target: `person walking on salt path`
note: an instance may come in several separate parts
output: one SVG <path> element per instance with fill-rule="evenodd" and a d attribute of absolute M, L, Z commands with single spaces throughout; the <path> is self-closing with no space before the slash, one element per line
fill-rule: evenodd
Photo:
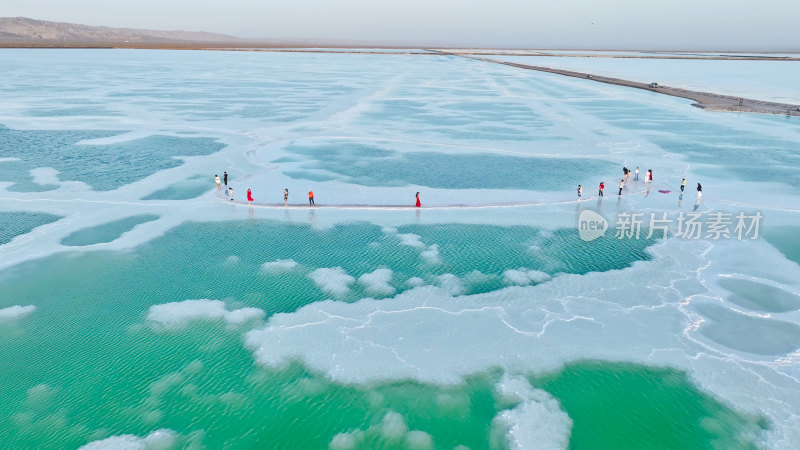
<path fill-rule="evenodd" d="M 604 187 L 604 182 L 601 181 L 600 185 L 599 186 L 599 197 L 603 197 Z"/>
<path fill-rule="evenodd" d="M 418 191 L 416 194 L 416 205 L 415 205 L 417 208 L 421 207 L 420 194 Z"/>
<path fill-rule="evenodd" d="M 699 200 L 702 196 L 702 187 L 700 183 L 698 181 L 697 186 L 697 197 Z"/>
<path fill-rule="evenodd" d="M 622 179 L 619 184 L 619 190 L 618 195 L 620 195 L 621 196 L 623 188 L 625 184 L 624 179 Z"/>
<path fill-rule="evenodd" d="M 637 166 L 635 170 L 634 181 L 639 181 L 639 169 Z"/>
<path fill-rule="evenodd" d="M 686 180 L 687 179 L 683 178 L 681 183 L 680 190 L 683 193 L 685 189 L 686 184 Z"/>
<path fill-rule="evenodd" d="M 221 190 L 221 181 L 219 176 L 215 174 L 215 180 L 216 186 L 218 190 Z"/>
<path fill-rule="evenodd" d="M 228 175 L 226 171 L 225 171 L 223 177 L 224 183 L 227 187 Z"/>
<path fill-rule="evenodd" d="M 652 169 L 648 169 L 648 177 L 649 183 L 652 183 L 653 179 L 653 174 Z"/>
<path fill-rule="evenodd" d="M 310 205 L 314 206 L 315 204 L 313 191 L 309 188 L 308 196 L 309 204 Z"/>
<path fill-rule="evenodd" d="M 283 195 L 284 199 L 284 206 L 288 206 L 288 189 L 284 189 Z"/>
<path fill-rule="evenodd" d="M 248 188 L 247 191 L 247 196 L 248 204 L 251 204 L 254 200 L 252 196 L 252 193 L 250 188 Z"/>
<path fill-rule="evenodd" d="M 623 167 L 623 179 L 627 179 L 629 175 L 629 169 L 628 171 L 627 167 Z"/>
<path fill-rule="evenodd" d="M 234 199 L 234 190 L 232 186 L 230 186 L 229 188 L 228 186 L 228 191 L 230 199 L 232 202 Z"/>
<path fill-rule="evenodd" d="M 583 190 L 581 185 L 578 185 L 577 191 L 578 199 L 580 200 L 582 196 L 582 192 Z"/>

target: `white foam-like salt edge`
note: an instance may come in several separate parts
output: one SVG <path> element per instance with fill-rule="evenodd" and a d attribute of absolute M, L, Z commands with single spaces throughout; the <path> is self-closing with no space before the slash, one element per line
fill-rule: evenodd
<path fill-rule="evenodd" d="M 363 438 L 363 432 L 359 431 L 353 432 L 345 432 L 339 433 L 334 436 L 329 444 L 329 448 L 332 450 L 346 450 L 355 449 L 359 443 Z"/>
<path fill-rule="evenodd" d="M 19 305 L 12 306 L 0 309 L 0 321 L 7 320 L 12 320 L 21 318 L 31 314 L 36 310 L 36 306 L 32 305 L 27 305 L 23 306 Z"/>
<path fill-rule="evenodd" d="M 443 290 L 448 294 L 454 296 L 460 295 L 464 290 L 464 286 L 462 280 L 454 274 L 447 273 L 438 276 L 435 280 L 436 285 Z"/>
<path fill-rule="evenodd" d="M 437 244 L 434 244 L 427 246 L 423 243 L 419 235 L 411 233 L 397 233 L 397 229 L 392 227 L 383 227 L 382 230 L 384 234 L 391 235 L 393 234 L 402 240 L 400 244 L 426 250 L 420 251 L 420 257 L 429 264 L 441 264 L 442 262 L 439 253 L 439 248 Z"/>
<path fill-rule="evenodd" d="M 566 413 L 562 410 L 558 401 L 545 391 L 538 389 L 534 389 L 524 377 L 510 375 L 506 372 L 496 386 L 497 391 L 501 396 L 520 403 L 512 409 L 501 411 L 493 420 L 493 426 L 505 431 L 506 440 L 511 449 L 562 449 L 568 447 L 572 421 Z"/>
<path fill-rule="evenodd" d="M 219 300 L 200 299 L 154 305 L 148 309 L 147 320 L 160 326 L 179 327 L 198 320 L 222 320 L 231 325 L 235 325 L 254 320 L 262 319 L 266 313 L 262 310 L 257 308 L 244 308 L 232 310 L 227 310 L 224 302 Z"/>
<path fill-rule="evenodd" d="M 430 264 L 434 264 L 434 265 L 442 263 L 439 253 L 439 249 L 438 244 L 432 244 L 425 250 L 420 253 L 421 257 Z"/>
<path fill-rule="evenodd" d="M 536 283 L 540 283 L 551 279 L 550 275 L 542 271 L 532 270 L 524 268 L 518 269 L 509 269 L 503 272 L 502 276 L 507 284 L 518 285 L 522 286 L 531 284 L 531 282 Z"/>
<path fill-rule="evenodd" d="M 423 431 L 417 430 L 407 432 L 405 440 L 405 444 L 407 448 L 415 450 L 426 450 L 435 448 L 433 440 L 431 436 L 427 433 Z"/>
<path fill-rule="evenodd" d="M 96 192 L 75 183 L 63 183 L 58 190 L 39 193 L 4 193 L 0 185 L 0 210 L 24 210 L 64 215 L 66 219 L 42 228 L 42 232 L 18 237 L 12 243 L 0 246 L 0 268 L 64 250 L 83 251 L 82 247 L 62 247 L 60 240 L 77 230 L 130 216 L 133 207 L 138 214 L 159 214 L 162 219 L 143 224 L 111 243 L 97 244 L 97 248 L 112 250 L 132 248 L 163 234 L 171 228 L 187 221 L 209 221 L 248 217 L 295 221 L 300 218 L 316 227 L 324 227 L 353 220 L 353 213 L 345 211 L 313 211 L 313 217 L 304 211 L 264 210 L 257 206 L 248 211 L 245 205 L 230 205 L 216 199 L 213 183 L 209 181 L 209 193 L 197 199 L 182 201 L 142 201 L 136 200 L 165 185 L 197 173 L 210 172 L 209 167 L 241 165 L 253 171 L 240 179 L 234 178 L 230 183 L 240 191 L 251 185 L 255 192 L 281 192 L 280 186 L 292 186 L 295 181 L 274 169 L 290 169 L 291 164 L 275 165 L 268 162 L 282 155 L 284 141 L 253 133 L 234 135 L 222 133 L 220 139 L 231 146 L 214 155 L 183 158 L 184 166 L 161 171 L 142 180 L 108 192 Z M 705 176 L 703 181 L 706 188 L 715 187 L 705 196 L 708 203 L 727 201 L 734 203 L 716 203 L 716 207 L 735 209 L 743 206 L 790 208 L 797 203 L 797 195 L 779 183 L 761 183 L 757 185 L 728 178 Z M 427 189 L 430 204 L 447 203 L 451 197 L 462 204 L 465 197 L 475 204 L 495 204 L 500 197 L 512 202 L 533 199 L 548 207 L 558 207 L 558 203 L 575 201 L 573 193 L 532 193 L 528 191 L 467 190 Z M 447 214 L 416 210 L 416 214 L 428 223 L 469 222 L 508 224 L 528 224 L 527 207 L 494 207 L 490 215 L 483 211 L 451 211 Z M 663 150 L 647 142 L 646 138 L 625 130 L 625 138 L 640 141 L 635 147 L 637 165 L 658 167 L 659 179 L 677 183 L 682 175 L 695 180 L 681 155 L 663 158 Z M 336 181 L 319 183 L 319 189 L 332 203 L 351 203 L 353 198 L 365 195 L 362 187 Z M 365 203 L 392 204 L 402 197 L 405 188 L 371 188 Z M 380 216 L 393 216 L 386 219 L 377 216 L 372 219 L 389 230 L 408 221 L 404 212 L 392 213 L 385 212 Z M 619 143 L 597 143 L 608 157 L 619 158 Z M 689 110 L 680 113 L 695 116 L 698 120 L 724 122 L 715 116 Z M 633 207 L 654 203 L 652 194 L 649 199 L 626 197 L 625 201 Z M 399 151 L 413 151 L 420 144 L 396 139 Z M 560 155 L 568 156 L 579 150 L 584 153 L 583 147 L 559 148 Z M 534 219 L 542 227 L 552 226 L 548 218 L 539 216 Z M 746 122 L 738 124 L 744 129 L 759 130 L 757 126 Z M 257 138 L 275 141 L 267 146 L 254 143 Z M 534 147 L 525 149 L 526 154 L 536 154 L 543 151 Z M 763 189 L 771 192 L 768 198 L 753 194 Z M 85 128 L 85 123 L 77 121 L 69 125 L 78 129 Z M 614 128 L 606 123 L 590 124 L 601 129 Z M 770 127 L 769 132 L 780 136 L 781 128 Z M 19 128 L 32 127 L 31 123 L 15 124 Z M 465 150 L 464 145 L 454 144 L 454 150 Z M 269 170 L 269 177 L 263 177 L 260 170 Z M 662 205 L 667 196 L 655 197 Z M 256 147 L 252 154 L 241 150 Z M 51 121 L 43 121 L 41 125 L 51 127 Z M 436 147 L 437 152 L 447 147 Z"/>
<path fill-rule="evenodd" d="M 58 176 L 58 171 L 52 168 L 38 168 L 30 170 L 30 174 L 33 182 L 37 184 L 44 185 L 58 185 L 62 183 Z"/>
<path fill-rule="evenodd" d="M 759 241 L 711 245 L 707 242 L 671 240 L 652 246 L 653 261 L 637 262 L 627 269 L 581 275 L 563 275 L 536 286 L 514 286 L 485 294 L 454 296 L 442 287 L 424 286 L 400 294 L 389 301 L 361 300 L 353 304 L 328 301 L 307 305 L 294 313 L 274 315 L 264 327 L 246 333 L 245 342 L 261 365 L 280 366 L 298 356 L 310 367 L 339 382 L 355 383 L 389 379 L 410 378 L 433 383 L 459 383 L 465 376 L 495 366 L 513 373 L 540 373 L 555 370 L 567 362 L 582 359 L 633 361 L 651 365 L 666 365 L 687 371 L 698 385 L 741 411 L 769 416 L 773 426 L 766 433 L 765 444 L 773 447 L 800 439 L 800 431 L 793 424 L 800 419 L 800 393 L 796 362 L 787 362 L 782 355 L 762 356 L 738 352 L 702 335 L 703 318 L 695 312 L 693 304 L 707 301 L 700 296 L 720 273 L 733 265 L 715 269 L 714 264 L 741 263 L 714 256 L 715 251 L 726 254 L 725 246 L 740 245 L 747 256 L 761 260 L 779 257 L 768 243 Z M 800 267 L 790 262 L 770 274 L 774 279 L 800 279 Z M 517 420 L 517 414 L 542 414 L 543 408 L 530 405 L 507 415 L 501 420 Z M 777 320 L 797 320 L 797 312 L 772 316 Z M 413 334 L 408 332 L 408 323 L 415 323 Z M 752 268 L 761 265 L 751 260 Z"/>
<path fill-rule="evenodd" d="M 280 273 L 289 272 L 293 270 L 299 266 L 297 262 L 292 259 L 288 259 L 286 260 L 277 260 L 263 263 L 261 266 L 261 270 L 262 272 L 275 274 Z"/>
<path fill-rule="evenodd" d="M 152 432 L 144 437 L 140 437 L 128 434 L 111 437 L 89 443 L 80 447 L 80 450 L 166 450 L 174 447 L 177 439 L 178 435 L 175 431 L 168 429 L 160 429 Z"/>
<path fill-rule="evenodd" d="M 390 295 L 395 292 L 395 288 L 388 283 L 392 280 L 393 270 L 386 268 L 379 268 L 372 272 L 361 275 L 358 279 L 359 283 L 364 286 L 366 292 L 372 295 Z"/>
<path fill-rule="evenodd" d="M 329 443 L 329 449 L 351 449 L 360 448 L 365 440 L 377 439 L 381 442 L 412 449 L 430 449 L 434 448 L 432 437 L 428 433 L 418 430 L 410 430 L 402 415 L 389 409 L 381 420 L 381 422 L 366 429 L 352 430 L 336 434 Z"/>
<path fill-rule="evenodd" d="M 250 217 L 282 220 L 279 216 L 256 208 L 254 213 L 220 204 L 213 204 L 212 196 L 190 201 L 162 201 L 140 202 L 135 199 L 185 175 L 217 171 L 218 167 L 248 167 L 247 178 L 271 180 L 258 185 L 257 192 L 274 191 L 272 184 L 291 186 L 293 181 L 285 177 L 263 177 L 251 163 L 269 162 L 277 157 L 267 155 L 275 149 L 265 147 L 263 162 L 257 148 L 265 141 L 298 138 L 288 126 L 267 127 L 254 120 L 213 120 L 186 122 L 176 113 L 149 110 L 150 122 L 125 123 L 140 129 L 120 138 L 108 138 L 112 142 L 153 134 L 171 134 L 172 129 L 198 129 L 205 135 L 216 133 L 232 147 L 208 157 L 185 158 L 185 167 L 166 170 L 115 191 L 98 193 L 81 188 L 61 188 L 55 192 L 39 193 L 0 193 L 0 209 L 63 213 L 68 219 L 42 228 L 0 247 L 0 268 L 66 249 L 58 244 L 60 239 L 75 230 L 109 221 L 107 214 L 119 218 L 128 216 L 133 207 L 140 213 L 162 214 L 162 219 L 142 226 L 113 243 L 100 245 L 106 249 L 127 249 L 148 241 L 186 220 L 203 221 Z M 540 106 L 548 94 L 541 92 L 528 103 L 532 110 L 545 116 L 559 115 L 552 129 L 567 127 L 574 138 L 565 146 L 527 146 L 522 150 L 518 144 L 447 142 L 457 151 L 469 151 L 471 146 L 479 151 L 572 154 L 585 154 L 587 148 L 597 149 L 598 154 L 635 161 L 639 166 L 659 168 L 657 174 L 679 179 L 683 173 L 694 179 L 693 169 L 682 158 L 650 143 L 647 136 L 634 130 L 620 130 L 611 124 L 561 102 Z M 704 184 L 722 200 L 740 199 L 742 203 L 730 204 L 731 209 L 745 205 L 789 207 L 797 203 L 796 191 L 778 183 L 761 183 L 743 182 L 720 170 L 721 177 L 705 176 Z M 34 118 L 14 111 L 24 111 L 23 105 L 29 101 L 21 91 L 16 98 L 4 97 L 3 103 L 13 107 L 4 111 L 3 123 L 21 129 L 119 129 L 119 119 L 98 117 L 92 124 L 81 118 Z M 537 208 L 515 208 L 509 215 L 503 209 L 465 213 L 455 210 L 442 214 L 429 210 L 416 212 L 424 223 L 458 223 L 535 224 L 544 228 L 555 225 L 547 217 L 527 215 Z M 613 86 L 600 86 L 594 83 L 589 89 L 614 98 L 652 104 L 695 120 L 730 125 L 728 116 L 690 109 L 687 101 L 639 93 Z M 736 124 L 739 128 L 795 140 L 790 126 L 770 124 L 754 116 L 739 115 Z M 362 211 L 357 214 L 318 210 L 312 223 L 324 226 L 352 221 L 355 216 L 363 219 Z M 465 196 L 477 202 L 500 197 L 530 196 L 531 192 L 485 191 L 455 192 L 461 202 Z M 322 183 L 325 198 L 350 199 L 354 192 L 365 191 L 359 185 L 344 189 L 341 183 Z M 382 211 L 371 216 L 371 220 L 380 225 L 390 227 L 412 222 L 401 213 L 394 214 Z M 378 95 L 371 98 L 357 99 L 357 106 L 337 114 L 333 122 L 352 125 L 353 112 L 369 108 L 371 100 L 382 98 Z M 369 197 L 392 200 L 407 194 L 408 188 L 369 189 Z M 660 207 L 663 202 L 654 207 L 652 194 L 647 200 L 628 198 L 623 199 L 631 209 Z M 519 74 L 517 69 L 479 66 L 487 77 L 497 74 Z M 118 99 L 115 109 L 139 117 L 141 108 Z M 796 369 L 800 360 L 796 356 L 788 355 L 779 361 L 785 371 Z M 415 141 L 405 138 L 409 147 L 424 145 L 425 128 L 414 129 Z M 423 194 L 428 203 L 439 195 L 446 199 L 445 190 L 427 190 Z M 305 220 L 306 211 L 290 211 L 285 215 L 288 221 Z M 576 82 L 555 77 L 543 77 L 556 86 L 571 86 Z M 598 141 L 596 134 L 587 139 L 586 129 L 608 132 L 607 141 Z M 541 197 L 549 201 L 565 196 L 557 193 Z M 739 389 L 736 380 L 729 380 L 731 393 Z M 276 174 L 277 165 L 268 165 L 270 175 Z M 401 85 L 389 82 L 386 92 Z M 795 316 L 775 315 L 796 322 Z M 701 357 L 695 363 L 702 367 L 705 361 Z M 722 391 L 725 380 L 716 380 Z M 326 119 L 315 125 L 324 128 Z M 525 87 L 520 84 L 503 90 Z M 766 262 L 763 266 L 774 266 L 774 262 Z M 257 127 L 264 127 L 256 132 L 250 132 Z M 741 269 L 728 271 L 739 274 Z M 722 259 L 730 256 L 721 252 Z M 558 207 L 544 205 L 550 210 Z M 719 362 L 712 358 L 712 366 Z"/>
<path fill-rule="evenodd" d="M 322 291 L 335 297 L 341 297 L 347 294 L 350 290 L 350 284 L 355 283 L 355 278 L 351 276 L 341 267 L 333 268 L 322 268 L 314 270 L 308 275 Z"/>
<path fill-rule="evenodd" d="M 403 245 L 410 246 L 418 248 L 423 248 L 427 246 L 421 241 L 421 236 L 411 233 L 405 233 L 403 234 L 396 234 L 397 237 L 400 238 Z"/>
<path fill-rule="evenodd" d="M 410 277 L 406 282 L 407 285 L 413 287 L 417 287 L 425 285 L 425 281 L 421 278 L 419 277 Z"/>
<path fill-rule="evenodd" d="M 399 439 L 409 431 L 408 427 L 402 415 L 393 411 L 389 411 L 384 416 L 380 424 L 380 431 L 383 436 L 388 439 Z"/>

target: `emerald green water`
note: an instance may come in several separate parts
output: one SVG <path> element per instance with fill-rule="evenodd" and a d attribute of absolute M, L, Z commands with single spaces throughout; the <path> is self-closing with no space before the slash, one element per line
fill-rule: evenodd
<path fill-rule="evenodd" d="M 647 367 L 626 363 L 613 364 L 596 361 L 587 361 L 569 365 L 559 372 L 536 380 L 532 383 L 557 398 L 574 423 L 570 440 L 570 449 L 613 449 L 626 448 L 649 449 L 668 449 L 716 448 L 723 449 L 756 448 L 750 440 L 754 432 L 768 427 L 763 419 L 738 414 L 694 387 L 684 373 L 670 369 Z"/>
<path fill-rule="evenodd" d="M 304 225 L 256 221 L 184 225 L 130 252 L 95 252 L 58 255 L 7 269 L 0 273 L 0 308 L 16 304 L 33 304 L 38 308 L 25 319 L 0 322 L 0 402 L 9 406 L 0 411 L 0 440 L 5 448 L 74 448 L 94 440 L 121 434 L 144 435 L 164 427 L 180 433 L 179 446 L 217 448 L 325 448 L 338 433 L 355 433 L 357 448 L 401 448 L 405 438 L 381 434 L 381 422 L 389 411 L 400 414 L 408 429 L 428 433 L 436 447 L 504 448 L 505 444 L 493 430 L 492 420 L 500 411 L 517 406 L 499 397 L 494 388 L 500 372 L 476 373 L 459 385 L 447 387 L 402 380 L 355 386 L 334 383 L 294 362 L 282 368 L 259 367 L 241 341 L 250 324 L 237 327 L 201 320 L 177 329 L 156 328 L 145 320 L 150 305 L 200 298 L 224 299 L 231 309 L 250 305 L 265 310 L 268 317 L 327 297 L 306 275 L 314 268 L 340 266 L 355 277 L 384 265 L 394 271 L 393 285 L 403 291 L 410 276 L 428 277 L 447 272 L 463 276 L 477 269 L 491 277 L 468 289 L 479 292 L 501 288 L 500 270 L 523 266 L 553 273 L 616 269 L 645 257 L 645 242 L 611 240 L 599 242 L 593 258 L 587 258 L 571 229 L 545 233 L 531 227 L 447 226 L 416 225 L 399 228 L 400 233 L 416 233 L 426 245 L 438 244 L 442 265 L 433 267 L 419 266 L 419 249 L 405 245 L 375 225 L 355 223 L 318 231 Z M 749 447 L 742 433 L 765 425 L 756 418 L 744 417 L 697 390 L 684 375 L 673 370 L 596 361 L 573 363 L 553 375 L 531 378 L 533 385 L 552 393 L 573 420 L 572 448 L 654 447 L 663 448 Z M 302 266 L 288 273 L 266 274 L 258 271 L 261 263 L 291 257 Z M 659 422 L 652 429 L 630 436 L 630 426 Z M 356 285 L 346 301 L 365 295 Z M 609 253 L 631 255 L 621 260 L 601 256 Z"/>

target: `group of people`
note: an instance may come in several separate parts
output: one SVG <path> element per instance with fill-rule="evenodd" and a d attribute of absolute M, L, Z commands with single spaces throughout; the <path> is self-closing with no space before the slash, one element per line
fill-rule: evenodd
<path fill-rule="evenodd" d="M 234 201 L 234 189 L 232 186 L 228 186 L 228 176 L 227 171 L 225 171 L 221 180 L 219 175 L 215 175 L 214 179 L 218 190 L 222 190 L 222 185 L 226 186 L 227 193 L 230 200 Z M 308 201 L 310 206 L 315 206 L 315 199 L 313 190 L 309 187 L 308 194 Z M 284 206 L 288 206 L 289 190 L 284 188 L 283 193 Z M 249 205 L 254 201 L 251 189 L 247 188 L 247 199 Z M 420 194 L 418 191 L 416 194 L 416 207 L 421 207 Z"/>
<path fill-rule="evenodd" d="M 630 171 L 627 167 L 623 167 L 623 178 L 620 180 L 618 188 L 619 188 L 618 195 L 621 196 L 625 185 L 630 182 L 632 173 L 634 177 L 634 181 L 639 181 L 639 168 L 636 167 L 635 171 Z M 653 173 L 652 169 L 648 169 L 645 175 L 644 182 L 647 183 L 652 183 L 653 179 Z M 604 181 L 600 181 L 598 195 L 600 197 L 604 197 L 604 193 L 605 185 Z M 578 199 L 580 200 L 583 193 L 583 189 L 581 185 L 578 185 L 577 191 Z M 685 192 L 686 180 L 684 177 L 681 182 L 680 189 L 681 193 Z M 702 187 L 700 183 L 697 183 L 697 187 L 698 199 L 702 197 Z"/>
<path fill-rule="evenodd" d="M 234 189 L 232 186 L 228 186 L 228 176 L 227 171 L 224 171 L 222 181 L 219 176 L 215 174 L 214 178 L 217 190 L 222 190 L 222 186 L 223 182 L 227 188 L 226 190 L 229 198 L 232 202 L 234 199 Z M 251 204 L 254 200 L 252 196 L 252 192 L 250 188 L 248 188 L 246 193 L 248 204 Z"/>
<path fill-rule="evenodd" d="M 623 178 L 620 180 L 618 194 L 621 197 L 624 186 L 630 182 L 632 173 L 635 181 L 639 181 L 639 170 L 638 166 L 633 172 L 626 167 L 623 167 Z M 234 188 L 228 185 L 228 174 L 226 170 L 221 181 L 219 175 L 215 175 L 215 182 L 218 190 L 222 190 L 222 184 L 226 185 L 228 196 L 232 202 L 234 199 Z M 644 183 L 652 183 L 653 177 L 653 173 L 652 169 L 648 169 L 645 175 Z M 314 194 L 313 190 L 309 187 L 308 196 L 308 201 L 310 206 L 315 206 Z M 601 181 L 599 185 L 598 196 L 604 197 L 605 182 Z M 289 190 L 284 188 L 283 192 L 284 206 L 288 206 Z M 254 201 L 251 190 L 249 187 L 246 193 L 248 204 L 250 204 Z M 421 207 L 420 192 L 416 192 L 415 199 L 415 207 Z M 698 202 L 702 195 L 702 186 L 698 181 L 697 186 L 697 192 Z M 685 190 L 687 180 L 683 178 L 680 185 L 681 196 Z M 583 191 L 582 185 L 578 185 L 577 190 L 577 194 L 579 201 L 582 197 Z"/>

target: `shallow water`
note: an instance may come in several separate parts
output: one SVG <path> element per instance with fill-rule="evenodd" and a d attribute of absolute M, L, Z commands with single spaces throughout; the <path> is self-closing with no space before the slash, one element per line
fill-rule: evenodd
<path fill-rule="evenodd" d="M 0 85 L 0 400 L 8 406 L 0 414 L 0 441 L 11 448 L 143 445 L 153 448 L 433 448 L 589 448 L 796 447 L 800 414 L 800 269 L 798 265 L 796 177 L 800 124 L 792 119 L 700 111 L 682 100 L 449 56 L 101 50 L 6 50 L 0 56 L 6 72 Z M 764 214 L 758 238 L 687 239 L 649 235 L 649 215 L 712 214 Z M 577 220 L 588 209 L 610 221 L 604 237 L 582 241 Z M 654 185 L 632 182 L 616 196 L 622 166 L 655 170 Z M 642 214 L 641 237 L 617 239 L 620 214 Z M 214 186 L 213 175 L 228 171 L 235 201 Z M 306 188 L 313 188 L 320 208 L 304 208 Z M 705 199 L 696 203 L 695 182 L 703 182 Z M 677 186 L 685 176 L 691 189 L 679 198 Z M 606 198 L 595 198 L 598 182 L 606 181 Z M 250 207 L 243 198 L 249 187 L 256 200 Z M 424 208 L 410 208 L 419 190 Z M 283 209 L 283 188 L 290 190 L 289 207 Z M 574 194 L 578 183 L 585 188 L 581 203 Z"/>

